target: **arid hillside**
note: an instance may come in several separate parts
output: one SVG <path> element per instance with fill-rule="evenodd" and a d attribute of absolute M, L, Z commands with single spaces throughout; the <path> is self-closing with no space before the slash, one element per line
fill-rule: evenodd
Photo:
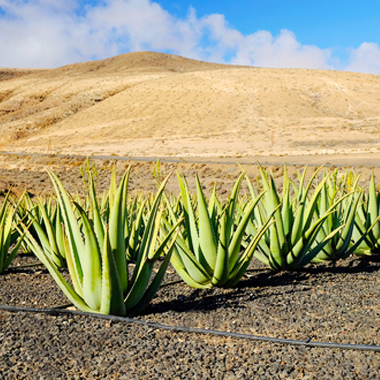
<path fill-rule="evenodd" d="M 265 156 L 314 155 L 319 154 L 380 152 L 380 76 L 345 72 L 291 69 L 269 69 L 211 64 L 187 59 L 178 56 L 155 53 L 142 52 L 127 54 L 100 61 L 88 62 L 47 70 L 24 70 L 0 69 L 0 151 L 129 155 L 136 156 L 227 158 Z"/>

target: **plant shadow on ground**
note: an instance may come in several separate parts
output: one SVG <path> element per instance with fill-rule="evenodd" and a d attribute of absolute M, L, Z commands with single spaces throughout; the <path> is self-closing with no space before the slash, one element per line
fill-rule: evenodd
<path fill-rule="evenodd" d="M 285 272 L 277 273 L 265 271 L 265 273 L 256 274 L 251 277 L 247 277 L 242 279 L 235 288 L 227 289 L 218 288 L 206 289 L 192 289 L 190 294 L 183 294 L 177 287 L 177 293 L 181 292 L 175 299 L 159 302 L 155 304 L 151 304 L 146 310 L 144 314 L 146 315 L 171 311 L 181 313 L 191 311 L 202 311 L 207 312 L 223 308 L 229 308 L 234 309 L 245 308 L 246 301 L 268 296 L 266 295 L 259 295 L 258 289 L 291 284 L 297 283 L 301 283 L 305 276 L 301 274 Z M 184 287 L 188 285 L 182 284 L 178 286 Z M 302 291 L 307 291 L 305 287 Z"/>
<path fill-rule="evenodd" d="M 237 285 L 235 288 L 229 289 L 214 288 L 210 289 L 196 289 L 190 290 L 190 293 L 182 290 L 186 285 L 182 283 L 177 285 L 176 292 L 177 296 L 173 295 L 171 300 L 166 300 L 152 304 L 145 310 L 144 315 L 173 311 L 179 313 L 191 311 L 201 311 L 208 312 L 222 308 L 226 308 L 237 309 L 246 307 L 245 303 L 249 300 L 272 297 L 268 292 L 261 292 L 262 289 L 275 288 L 283 286 L 292 286 L 291 288 L 284 289 L 283 293 L 291 293 L 295 291 L 293 287 L 294 286 L 303 285 L 297 292 L 308 292 L 317 282 L 329 282 L 331 279 L 331 275 L 373 273 L 380 270 L 380 255 L 370 256 L 356 257 L 349 261 L 347 265 L 341 265 L 345 262 L 312 265 L 297 271 L 288 271 L 274 272 L 269 269 L 258 272 L 248 272 Z M 329 275 L 323 279 L 317 275 Z"/>
<path fill-rule="evenodd" d="M 325 273 L 336 274 L 345 274 L 368 273 L 374 273 L 380 269 L 380 254 L 376 254 L 372 256 L 358 256 L 354 257 L 349 260 L 341 260 L 337 262 L 332 262 L 325 264 L 321 264 L 311 265 L 302 269 L 298 272 L 302 272 L 312 274 L 321 274 Z"/>

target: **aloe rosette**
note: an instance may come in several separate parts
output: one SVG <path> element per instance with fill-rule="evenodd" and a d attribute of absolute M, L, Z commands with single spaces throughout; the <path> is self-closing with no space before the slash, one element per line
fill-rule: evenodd
<path fill-rule="evenodd" d="M 16 255 L 19 248 L 23 240 L 24 234 L 20 235 L 14 227 L 15 216 L 18 205 L 13 207 L 9 200 L 9 192 L 5 197 L 2 206 L 0 210 L 0 274 L 4 272 L 9 266 Z"/>
<path fill-rule="evenodd" d="M 315 241 L 324 222 L 343 198 L 342 197 L 316 219 L 314 215 L 321 193 L 329 176 L 324 177 L 311 193 L 311 188 L 314 180 L 320 169 L 316 170 L 305 186 L 306 167 L 303 173 L 298 175 L 299 181 L 299 187 L 288 177 L 286 167 L 284 171 L 283 191 L 281 197 L 277 191 L 273 176 L 265 172 L 260 165 L 262 188 L 267 191 L 263 198 L 263 203 L 256 211 L 248 227 L 252 234 L 256 233 L 270 213 L 274 212 L 275 223 L 270 226 L 258 244 L 258 249 L 254 256 L 274 270 L 292 270 L 300 268 L 311 262 L 325 246 L 339 231 L 344 226 L 339 226 L 328 234 L 320 241 Z M 256 192 L 249 181 L 252 197 L 256 197 Z M 291 196 L 291 185 L 294 191 L 294 197 Z"/>
<path fill-rule="evenodd" d="M 19 216 L 24 215 L 23 220 L 29 224 L 28 231 L 41 246 L 47 256 L 49 255 L 53 263 L 60 268 L 67 267 L 65 255 L 63 236 L 63 228 L 61 211 L 52 197 L 47 200 L 44 198 L 40 198 L 34 201 L 25 193 L 24 202 L 24 208 L 22 212 Z M 23 243 L 23 248 L 26 252 L 30 251 L 26 242 Z"/>
<path fill-rule="evenodd" d="M 356 251 L 361 243 L 371 231 L 375 224 L 367 228 L 355 242 L 352 241 L 355 225 L 355 219 L 359 208 L 363 190 L 358 190 L 358 183 L 360 176 L 357 176 L 353 183 L 349 187 L 350 192 L 346 194 L 343 193 L 347 187 L 344 182 L 338 186 L 336 182 L 332 183 L 328 178 L 327 186 L 324 186 L 321 192 L 320 201 L 315 211 L 317 219 L 323 215 L 337 203 L 336 207 L 328 216 L 323 223 L 316 237 L 316 244 L 325 239 L 334 230 L 339 229 L 338 231 L 317 254 L 312 262 L 334 261 L 347 258 Z M 341 197 L 342 201 L 338 202 Z M 373 221 L 376 223 L 378 219 Z"/>
<path fill-rule="evenodd" d="M 64 248 L 72 285 L 68 283 L 59 271 L 49 255 L 44 250 L 31 234 L 26 231 L 26 240 L 29 246 L 40 260 L 44 263 L 52 276 L 70 301 L 80 310 L 105 314 L 126 315 L 134 315 L 146 308 L 157 290 L 168 266 L 175 240 L 175 234 L 176 224 L 161 241 L 158 238 L 161 221 L 159 207 L 160 201 L 167 179 L 162 184 L 155 197 L 149 214 L 136 260 L 131 275 L 128 270 L 129 262 L 126 255 L 125 228 L 125 204 L 127 195 L 128 171 L 123 177 L 110 205 L 109 226 L 103 222 L 96 196 L 92 200 L 92 219 L 88 214 L 78 203 L 72 201 L 54 172 L 49 172 L 56 191 L 59 206 L 61 210 L 64 228 Z M 153 275 L 157 260 L 163 257 L 156 274 Z"/>
<path fill-rule="evenodd" d="M 268 227 L 269 221 L 264 225 L 243 249 L 242 242 L 249 219 L 260 198 L 248 203 L 240 218 L 236 210 L 238 194 L 244 173 L 237 180 L 227 204 L 223 205 L 218 201 L 214 190 L 208 204 L 201 187 L 198 176 L 196 176 L 197 194 L 195 205 L 190 194 L 186 180 L 178 175 L 178 179 L 181 191 L 183 215 L 185 223 L 178 235 L 172 257 L 171 262 L 180 277 L 189 285 L 195 288 L 230 287 L 236 285 L 246 271 L 260 238 Z M 177 214 L 180 207 L 176 204 L 177 212 L 176 214 L 171 206 L 168 202 L 169 218 L 174 222 L 181 216 Z M 170 228 L 167 222 L 166 229 Z M 235 223 L 239 218 L 239 224 Z"/>
<path fill-rule="evenodd" d="M 380 212 L 380 193 L 376 190 L 376 186 L 374 177 L 372 174 L 367 195 L 364 192 L 362 196 L 362 201 L 355 217 L 355 224 L 353 234 L 353 242 L 360 242 L 354 254 L 365 255 L 371 255 L 375 253 L 380 253 L 380 222 L 379 218 Z"/>

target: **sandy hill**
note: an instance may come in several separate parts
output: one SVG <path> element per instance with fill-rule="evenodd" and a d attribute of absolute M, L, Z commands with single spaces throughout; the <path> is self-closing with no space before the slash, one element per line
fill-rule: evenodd
<path fill-rule="evenodd" d="M 380 76 L 345 72 L 291 69 L 269 69 L 212 64 L 165 54 L 142 52 L 127 54 L 100 61 L 80 63 L 49 70 L 22 70 L 0 69 L 0 151 L 50 152 L 147 156 L 208 157 L 253 157 L 257 155 L 308 155 L 328 153 L 380 152 Z"/>

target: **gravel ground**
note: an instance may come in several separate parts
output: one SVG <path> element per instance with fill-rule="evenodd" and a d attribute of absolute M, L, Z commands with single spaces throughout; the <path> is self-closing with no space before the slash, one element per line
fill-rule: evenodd
<path fill-rule="evenodd" d="M 167 331 L 149 326 L 76 315 L 50 315 L 0 310 L 0 379 L 115 379 L 367 379 L 380 379 L 380 356 L 379 352 L 303 347 L 202 334 Z M 182 283 L 167 286 L 160 289 L 152 305 L 139 319 L 170 325 L 212 329 L 283 338 L 357 344 L 380 345 L 380 257 L 348 259 L 334 266 L 316 265 L 296 273 L 284 272 L 275 274 L 266 270 L 249 272 L 236 289 L 193 290 Z M 17 306 L 46 307 L 68 303 L 43 266 L 9 271 L 0 277 L 0 304 Z M 17 265 L 36 260 L 30 257 L 20 255 L 13 264 Z M 165 281 L 175 280 L 177 276 L 170 269 Z M 262 266 L 256 260 L 250 268 Z"/>

